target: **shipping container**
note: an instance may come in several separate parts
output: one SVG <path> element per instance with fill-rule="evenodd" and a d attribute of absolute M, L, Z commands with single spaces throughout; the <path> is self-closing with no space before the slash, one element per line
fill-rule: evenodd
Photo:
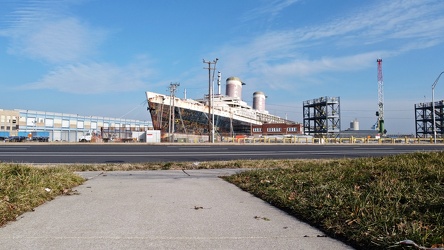
<path fill-rule="evenodd" d="M 159 130 L 147 130 L 145 136 L 146 134 L 145 141 L 145 142 L 150 143 L 160 143 L 161 131 Z"/>

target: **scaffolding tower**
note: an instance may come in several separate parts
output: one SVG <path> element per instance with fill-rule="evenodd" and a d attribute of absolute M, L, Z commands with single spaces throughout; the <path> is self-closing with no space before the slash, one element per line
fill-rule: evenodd
<path fill-rule="evenodd" d="M 427 103 L 423 103 L 415 104 L 415 113 L 416 135 L 417 138 L 428 138 L 433 137 L 434 133 L 433 128 L 433 102 L 429 102 Z M 435 119 L 436 133 L 438 138 L 443 138 L 444 134 L 444 100 L 434 102 L 435 110 Z"/>
<path fill-rule="evenodd" d="M 340 97 L 321 97 L 316 99 L 305 101 L 303 103 L 303 115 L 304 133 L 312 135 L 317 137 L 338 138 L 341 128 L 340 127 Z"/>

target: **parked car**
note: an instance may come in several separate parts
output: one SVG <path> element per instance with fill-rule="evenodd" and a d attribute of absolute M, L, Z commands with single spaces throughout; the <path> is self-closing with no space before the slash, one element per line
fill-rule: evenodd
<path fill-rule="evenodd" d="M 32 137 L 31 141 L 32 140 L 33 141 L 44 142 L 48 142 L 49 140 L 49 138 L 47 137 L 40 136 L 38 137 Z"/>
<path fill-rule="evenodd" d="M 27 137 L 25 136 L 11 136 L 8 138 L 9 142 L 23 142 L 27 140 Z"/>

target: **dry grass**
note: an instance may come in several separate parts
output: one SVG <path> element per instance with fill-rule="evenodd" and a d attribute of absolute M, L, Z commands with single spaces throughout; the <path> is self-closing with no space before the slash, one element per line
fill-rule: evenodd
<path fill-rule="evenodd" d="M 330 235 L 345 240 L 360 249 L 385 249 L 402 240 L 409 239 L 421 245 L 426 246 L 444 243 L 444 152 L 438 153 L 420 153 L 379 158 L 345 159 L 319 163 L 295 163 L 292 168 L 263 169 L 245 172 L 225 178 L 230 182 L 270 203 L 323 230 Z"/>
<path fill-rule="evenodd" d="M 444 152 L 431 152 L 372 158 L 329 160 L 242 160 L 219 162 L 177 162 L 125 164 L 103 164 L 89 165 L 81 164 L 34 167 L 14 164 L 0 164 L 0 225 L 14 219 L 22 213 L 28 211 L 58 195 L 71 193 L 71 189 L 85 181 L 73 172 L 78 171 L 110 171 L 204 169 L 233 168 L 252 169 L 243 173 L 224 178 L 245 190 L 305 221 L 319 228 L 331 236 L 337 237 L 360 249 L 386 249 L 401 240 L 410 239 L 423 246 L 444 244 Z"/>
<path fill-rule="evenodd" d="M 27 211 L 31 211 L 36 207 L 50 200 L 59 195 L 68 194 L 72 193 L 72 188 L 84 182 L 84 179 L 70 171 L 60 167 L 36 168 L 29 166 L 14 164 L 0 164 L 0 226 L 4 225 L 6 222 L 14 220 L 20 215 Z"/>
<path fill-rule="evenodd" d="M 295 160 L 244 160 L 222 161 L 213 161 L 191 162 L 157 162 L 135 163 L 117 163 L 95 164 L 70 164 L 64 165 L 65 168 L 74 171 L 125 171 L 148 170 L 177 170 L 208 169 L 220 169 L 227 168 L 236 169 L 240 168 L 247 169 L 280 168 L 290 168 L 297 162 L 304 164 L 310 162 L 328 162 L 332 160 L 314 160 L 299 159 Z M 61 165 L 39 165 L 39 167 L 55 167 Z"/>

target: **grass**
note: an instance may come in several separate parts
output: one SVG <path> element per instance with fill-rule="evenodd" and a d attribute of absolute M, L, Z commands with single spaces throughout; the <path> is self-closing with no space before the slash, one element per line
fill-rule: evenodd
<path fill-rule="evenodd" d="M 65 165 L 64 167 L 73 171 L 123 171 L 146 170 L 175 170 L 210 169 L 235 168 L 253 169 L 257 169 L 281 167 L 287 167 L 292 165 L 295 161 L 295 160 L 234 160 L 232 161 L 223 161 L 201 162 L 165 162 L 133 163 L 117 163 L 95 164 L 94 165 L 88 164 L 79 164 Z M 297 160 L 300 162 L 307 162 L 310 160 Z M 317 163 L 319 161 L 313 160 Z"/>
<path fill-rule="evenodd" d="M 60 195 L 72 194 L 72 188 L 84 182 L 84 179 L 69 170 L 59 167 L 38 168 L 15 164 L 0 164 L 0 226 L 5 225 L 8 221 L 12 221 L 25 212 L 31 211 L 36 207 Z"/>
<path fill-rule="evenodd" d="M 444 152 L 438 153 L 419 153 L 378 158 L 370 158 L 335 160 L 319 163 L 303 163 L 295 162 L 292 167 L 271 169 L 264 169 L 245 172 L 224 178 L 243 189 L 317 227 L 332 236 L 342 239 L 359 249 L 386 249 L 392 246 L 397 242 L 407 239 L 412 240 L 418 244 L 424 246 L 440 245 L 444 243 Z"/>
<path fill-rule="evenodd" d="M 14 164 L 0 164 L 0 226 L 9 221 L 58 195 L 72 194 L 72 188 L 82 183 L 83 179 L 73 172 L 77 171 L 113 171 L 189 169 L 244 168 L 251 170 L 224 178 L 228 181 L 322 230 L 329 235 L 341 239 L 359 249 L 387 249 L 397 242 L 407 239 L 412 240 L 423 246 L 443 246 L 444 242 L 444 152 L 430 152 L 373 158 L 348 159 L 334 160 L 243 160 L 220 162 L 175 162 L 157 163 L 74 165 L 36 167 Z"/>

